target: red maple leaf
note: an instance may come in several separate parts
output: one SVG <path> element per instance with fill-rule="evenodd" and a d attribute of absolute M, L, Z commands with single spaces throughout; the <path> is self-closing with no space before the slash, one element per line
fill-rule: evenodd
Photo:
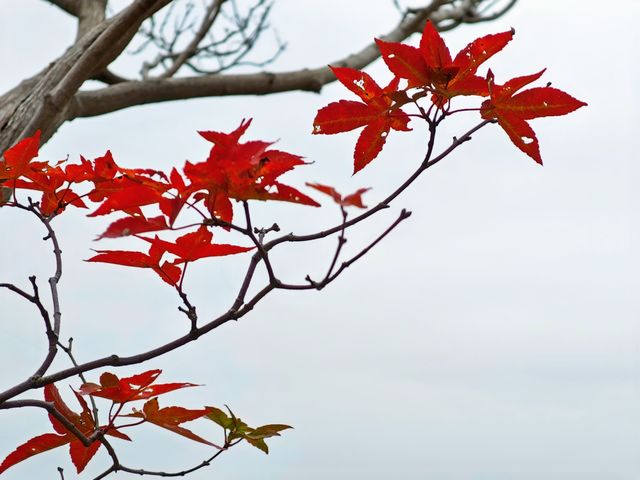
<path fill-rule="evenodd" d="M 542 164 L 538 140 L 534 131 L 526 121 L 540 117 L 565 115 L 587 104 L 558 89 L 549 86 L 533 88 L 516 93 L 523 87 L 538 79 L 546 70 L 530 75 L 514 78 L 501 85 L 495 85 L 493 73 L 489 70 L 487 77 L 487 81 L 490 91 L 490 99 L 483 101 L 481 108 L 481 117 L 487 119 L 497 119 L 498 123 L 507 134 L 516 147 L 540 164 Z"/>
<path fill-rule="evenodd" d="M 114 238 L 133 235 L 141 233 L 164 230 L 169 228 L 163 216 L 148 218 L 142 216 L 133 216 L 122 218 L 110 224 L 106 231 L 96 238 L 97 241 L 103 238 Z"/>
<path fill-rule="evenodd" d="M 90 383 L 86 383 L 82 385 L 79 391 L 82 395 L 89 395 L 104 398 L 111 400 L 115 403 L 122 403 L 151 398 L 175 390 L 188 387 L 197 386 L 191 383 L 174 383 L 151 385 L 155 381 L 162 371 L 159 368 L 121 379 L 114 374 L 109 372 L 103 373 L 100 377 L 100 384 Z"/>
<path fill-rule="evenodd" d="M 219 256 L 223 256 L 245 252 L 255 247 L 244 247 L 233 245 L 212 243 L 213 235 L 206 226 L 200 226 L 198 230 L 184 235 L 176 239 L 174 243 L 161 240 L 157 237 L 153 239 L 142 237 L 137 237 L 149 242 L 154 246 L 172 254 L 179 258 L 173 264 L 178 264 L 197 260 L 201 258 Z"/>
<path fill-rule="evenodd" d="M 0 466 L 0 474 L 12 466 L 30 457 L 63 445 L 69 444 L 69 453 L 78 473 L 82 471 L 101 446 L 100 441 L 95 441 L 88 446 L 86 446 L 58 420 L 49 414 L 49 418 L 56 433 L 48 433 L 34 437 L 18 447 L 6 457 Z M 63 401 L 55 385 L 51 384 L 44 387 L 45 400 L 52 403 L 57 411 L 74 425 L 81 433 L 87 437 L 91 436 L 97 429 L 94 420 L 86 402 L 81 396 L 74 392 L 83 410 L 80 414 L 73 412 Z M 113 427 L 101 428 L 105 434 L 126 440 L 130 440 L 130 438 Z"/>
<path fill-rule="evenodd" d="M 218 446 L 206 440 L 187 429 L 180 426 L 180 424 L 200 418 L 208 414 L 210 409 L 189 409 L 177 406 L 159 408 L 158 398 L 153 398 L 144 404 L 142 411 L 136 410 L 133 413 L 122 416 L 141 418 L 149 422 L 195 441 L 211 446 L 217 447 Z"/>
<path fill-rule="evenodd" d="M 38 156 L 38 152 L 40 141 L 40 131 L 38 130 L 33 136 L 25 138 L 5 151 L 3 156 L 4 160 L 0 162 L 0 182 L 7 180 L 15 180 L 24 175 L 26 175 L 32 171 L 31 162 L 34 158 Z M 39 161 L 38 165 L 42 167 L 47 164 Z"/>
<path fill-rule="evenodd" d="M 483 36 L 470 43 L 456 55 L 453 59 L 444 41 L 431 21 L 427 21 L 420 42 L 419 48 L 399 43 L 385 42 L 381 40 L 376 40 L 382 56 L 389 69 L 397 76 L 408 80 L 408 88 L 421 88 L 432 91 L 434 102 L 440 105 L 456 95 L 471 95 L 488 96 L 488 89 L 485 79 L 476 75 L 478 67 L 496 53 L 503 49 L 513 37 L 514 30 Z"/>
<path fill-rule="evenodd" d="M 170 174 L 169 179 L 171 188 L 175 191 L 170 197 L 164 196 L 159 200 L 159 207 L 163 214 L 167 217 L 169 225 L 173 226 L 174 223 L 178 215 L 187 201 L 190 194 L 189 189 L 184 180 L 176 168 L 173 168 Z"/>
<path fill-rule="evenodd" d="M 148 254 L 134 251 L 108 250 L 95 250 L 98 254 L 85 261 L 108 263 L 134 267 L 143 268 L 150 268 L 160 276 L 164 281 L 170 285 L 175 286 L 180 279 L 182 273 L 181 268 L 167 261 L 160 263 L 162 256 L 167 251 L 152 243 Z"/>
<path fill-rule="evenodd" d="M 161 200 L 162 196 L 171 186 L 162 172 L 149 169 L 126 169 L 117 165 L 110 151 L 107 151 L 104 156 L 96 158 L 92 163 L 81 157 L 82 164 L 72 169 L 67 168 L 65 172 L 68 178 L 92 181 L 94 189 L 88 193 L 89 200 L 103 203 L 93 212 L 88 216 L 96 216 L 108 214 L 117 211 L 122 211 L 131 215 L 142 215 L 140 207 L 157 203 Z M 154 180 L 153 176 L 159 176 L 162 180 Z"/>
<path fill-rule="evenodd" d="M 230 199 L 243 200 L 278 200 L 314 206 L 319 206 L 314 200 L 290 186 L 280 183 L 277 179 L 281 175 L 297 166 L 306 164 L 301 157 L 286 152 L 268 149 L 273 143 L 258 141 L 240 143 L 239 139 L 246 131 L 251 121 L 242 121 L 238 128 L 230 133 L 207 131 L 199 132 L 202 137 L 214 143 L 207 161 L 193 164 L 187 161 L 183 171 L 192 184 L 186 188 L 190 192 L 196 192 L 194 198 L 198 201 L 203 201 L 209 212 L 218 219 L 228 222 L 232 221 L 233 211 Z M 170 209 L 165 207 L 165 212 Z"/>
<path fill-rule="evenodd" d="M 362 208 L 366 208 L 361 198 L 362 194 L 370 190 L 370 188 L 362 188 L 351 194 L 343 197 L 332 187 L 316 183 L 306 183 L 306 185 L 332 197 L 335 202 L 342 207 L 351 206 Z"/>
<path fill-rule="evenodd" d="M 367 73 L 350 68 L 340 67 L 330 67 L 338 80 L 360 98 L 362 102 L 343 100 L 331 103 L 318 111 L 314 121 L 313 134 L 334 134 L 348 131 L 365 126 L 358 139 L 354 153 L 354 173 L 358 172 L 374 159 L 380 152 L 391 129 L 402 131 L 409 131 L 408 123 L 411 118 L 404 112 L 398 108 L 393 108 L 392 94 L 397 91 L 398 79 L 394 78 L 389 85 L 384 88 L 380 87 Z"/>

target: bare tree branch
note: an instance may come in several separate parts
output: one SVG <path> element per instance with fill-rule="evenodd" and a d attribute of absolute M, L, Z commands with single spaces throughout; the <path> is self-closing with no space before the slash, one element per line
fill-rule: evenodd
<path fill-rule="evenodd" d="M 192 39 L 184 50 L 177 55 L 172 64 L 161 76 L 163 78 L 167 78 L 171 77 L 184 65 L 186 61 L 197 53 L 199 44 L 205 37 L 210 30 L 218 16 L 221 10 L 221 6 L 227 0 L 214 0 L 207 8 L 202 23 Z"/>
<path fill-rule="evenodd" d="M 69 110 L 69 119 L 99 115 L 136 105 L 197 97 L 249 94 L 265 94 L 295 90 L 319 92 L 323 86 L 335 79 L 330 69 L 325 66 L 315 68 L 276 73 L 264 72 L 252 74 L 231 74 L 125 82 L 98 90 L 76 93 Z M 382 38 L 388 41 L 400 41 L 421 28 L 425 20 L 434 14 L 444 2 L 439 0 L 405 19 L 395 28 Z M 336 66 L 345 66 L 361 69 L 379 57 L 379 52 L 375 44 L 371 44 L 360 51 L 330 63 Z"/>

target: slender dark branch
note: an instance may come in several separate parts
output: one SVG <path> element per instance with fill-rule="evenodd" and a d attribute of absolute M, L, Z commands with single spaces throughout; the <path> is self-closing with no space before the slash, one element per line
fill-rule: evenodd
<path fill-rule="evenodd" d="M 357 224 L 381 210 L 388 208 L 390 203 L 412 184 L 424 171 L 444 158 L 461 145 L 471 139 L 471 135 L 489 123 L 494 123 L 494 120 L 485 120 L 468 131 L 458 138 L 455 138 L 452 144 L 437 157 L 431 160 L 432 148 L 428 150 L 422 163 L 407 180 L 377 205 L 359 215 L 344 223 L 344 228 L 348 228 Z M 310 241 L 326 237 L 339 231 L 343 228 L 342 224 L 313 234 L 301 235 L 288 234 L 275 239 L 265 244 L 264 247 L 267 251 L 284 242 L 299 242 Z M 428 144 L 433 145 L 435 135 L 432 134 Z"/>
<path fill-rule="evenodd" d="M 56 234 L 51 225 L 52 217 L 46 217 L 38 209 L 35 204 L 31 203 L 27 210 L 34 214 L 44 226 L 48 233 L 43 240 L 50 240 L 52 244 L 55 261 L 55 270 L 52 276 L 48 280 L 53 308 L 53 328 L 50 332 L 51 325 L 48 321 L 48 312 L 47 315 L 47 334 L 49 346 L 47 355 L 41 366 L 36 370 L 35 376 L 42 376 L 47 371 L 54 359 L 57 353 L 57 347 L 61 326 L 61 312 L 59 299 L 58 284 L 62 275 L 62 252 Z M 34 298 L 40 303 L 37 287 L 34 276 L 32 283 L 34 290 Z M 42 315 L 44 307 L 39 307 Z"/>
<path fill-rule="evenodd" d="M 188 262 L 184 265 L 183 275 L 180 282 L 180 286 L 175 288 L 177 291 L 182 301 L 183 301 L 184 307 L 178 307 L 178 310 L 186 315 L 189 320 L 190 324 L 191 331 L 197 331 L 197 323 L 198 319 L 196 307 L 188 300 L 187 294 L 183 291 L 182 286 L 182 281 L 186 272 Z"/>
<path fill-rule="evenodd" d="M 177 472 L 150 471 L 150 470 L 130 468 L 119 464 L 115 470 L 110 470 L 109 473 L 116 471 L 121 471 L 134 474 L 164 477 L 181 477 L 206 467 L 210 466 L 213 461 L 230 447 L 233 445 L 227 442 L 223 446 L 223 447 L 210 457 L 194 467 Z M 104 476 L 100 476 L 93 480 L 104 478 Z"/>
<path fill-rule="evenodd" d="M 192 39 L 184 50 L 176 56 L 172 64 L 160 77 L 165 78 L 171 77 L 184 65 L 187 60 L 197 53 L 198 46 L 212 27 L 220 12 L 222 4 L 227 0 L 214 0 L 207 8 L 202 23 Z"/>
<path fill-rule="evenodd" d="M 338 260 L 342 249 L 347 240 L 345 236 L 345 228 L 344 226 L 347 219 L 347 213 L 344 207 L 341 205 L 342 224 L 342 228 L 338 237 L 337 242 L 338 244 L 328 270 L 323 280 L 324 281 L 328 280 L 331 276 L 334 270 L 336 264 Z M 307 275 L 307 280 L 313 285 L 317 284 Z"/>
<path fill-rule="evenodd" d="M 112 460 L 112 465 L 106 470 L 101 474 L 97 476 L 94 480 L 102 479 L 111 474 L 120 470 L 121 466 L 119 459 L 115 450 L 111 444 L 104 438 L 103 434 L 100 439 L 101 442 L 105 447 L 108 453 Z"/>
<path fill-rule="evenodd" d="M 74 367 L 78 367 L 78 363 L 75 358 L 72 351 L 73 339 L 74 338 L 70 337 L 67 346 L 58 341 L 58 346 L 66 353 Z M 89 400 L 92 407 L 92 413 L 95 425 L 99 425 L 98 409 L 95 400 L 93 396 L 89 396 Z M 86 378 L 82 372 L 78 373 L 78 375 L 83 384 L 88 383 Z"/>
<path fill-rule="evenodd" d="M 264 248 L 261 242 L 255 235 L 251 220 L 250 209 L 247 201 L 246 200 L 242 202 L 245 215 L 246 225 L 246 230 L 247 234 L 250 238 L 256 247 L 259 253 L 267 271 L 270 282 L 278 283 L 279 282 L 276 277 L 271 263 L 269 259 L 268 252 Z"/>
<path fill-rule="evenodd" d="M 343 271 L 365 255 L 376 245 L 381 241 L 403 221 L 411 216 L 411 212 L 404 209 L 402 209 L 400 214 L 396 220 L 380 235 L 376 239 L 363 249 L 356 255 L 350 259 L 342 263 L 340 267 L 328 280 L 329 283 L 339 276 Z"/>
<path fill-rule="evenodd" d="M 30 302 L 34 303 L 35 301 L 34 297 L 18 287 L 12 284 L 6 283 L 0 283 L 0 288 L 5 288 L 19 295 L 24 298 Z"/>
<path fill-rule="evenodd" d="M 475 15 L 468 15 L 464 17 L 463 22 L 466 23 L 475 23 L 486 22 L 494 20 L 504 15 L 515 6 L 518 0 L 510 0 L 505 6 L 489 14 L 484 13 L 488 10 L 477 11 Z"/>
<path fill-rule="evenodd" d="M 311 281 L 309 277 L 306 278 L 309 283 L 300 285 L 296 284 L 282 284 L 277 288 L 288 290 L 308 290 L 312 289 L 321 290 L 340 276 L 343 271 L 365 255 L 403 221 L 411 215 L 411 212 L 403 209 L 398 217 L 388 228 L 373 241 L 352 258 L 342 263 L 340 267 L 333 274 L 329 275 L 319 282 Z"/>

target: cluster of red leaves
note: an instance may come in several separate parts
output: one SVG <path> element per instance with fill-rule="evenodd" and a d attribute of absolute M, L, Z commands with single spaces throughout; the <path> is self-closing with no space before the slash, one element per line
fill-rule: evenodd
<path fill-rule="evenodd" d="M 163 384 L 150 386 L 159 374 L 160 370 L 155 370 L 121 379 L 110 373 L 103 374 L 100 379 L 102 385 L 88 384 L 83 385 L 79 392 L 73 391 L 82 409 L 79 414 L 71 410 L 62 399 L 56 386 L 52 384 L 44 387 L 45 400 L 52 403 L 56 410 L 87 438 L 94 436 L 99 433 L 130 441 L 130 437 L 120 431 L 120 427 L 113 424 L 118 414 L 112 417 L 107 425 L 97 426 L 85 399 L 81 395 L 90 395 L 106 398 L 122 405 L 127 402 L 154 397 L 157 403 L 156 396 L 177 389 L 192 386 L 194 384 L 184 383 Z M 50 421 L 56 433 L 49 433 L 32 438 L 10 453 L 0 465 L 0 473 L 19 462 L 39 453 L 68 444 L 70 456 L 78 472 L 82 471 L 101 446 L 99 439 L 86 446 L 62 423 L 49 414 Z M 171 423 L 175 418 L 168 414 L 164 419 L 157 417 L 146 421 L 160 425 L 165 422 Z M 209 412 L 205 409 L 200 410 L 191 410 L 193 419 L 201 417 Z"/>
<path fill-rule="evenodd" d="M 483 36 L 471 42 L 454 57 L 433 24 L 427 21 L 418 47 L 376 40 L 384 62 L 395 78 L 384 90 L 366 73 L 354 69 L 331 67 L 338 80 L 360 98 L 362 102 L 343 100 L 332 103 L 319 110 L 314 121 L 314 134 L 334 134 L 364 127 L 357 141 L 354 153 L 354 174 L 362 169 L 379 154 L 391 129 L 405 131 L 409 130 L 408 123 L 411 117 L 401 108 L 412 103 L 418 105 L 419 100 L 429 97 L 432 105 L 437 107 L 435 115 L 448 115 L 451 99 L 460 95 L 486 97 L 479 110 L 483 119 L 496 119 L 515 145 L 538 163 L 542 164 L 537 137 L 526 120 L 540 117 L 563 115 L 587 105 L 562 91 L 548 86 L 530 89 L 514 95 L 516 91 L 540 77 L 542 73 L 511 79 L 503 85 L 495 85 L 491 71 L 485 77 L 477 75 L 478 68 L 493 55 L 502 50 L 513 37 L 514 30 Z M 435 120 L 421 108 L 419 116 L 431 123 Z M 406 80 L 400 89 L 400 79 Z"/>
<path fill-rule="evenodd" d="M 161 171 L 148 169 L 127 169 L 117 165 L 110 151 L 91 161 L 81 156 L 79 164 L 58 163 L 54 165 L 34 160 L 38 155 L 40 132 L 21 141 L 6 151 L 0 165 L 0 205 L 8 203 L 18 189 L 38 190 L 43 193 L 39 203 L 40 212 L 47 217 L 58 215 L 69 205 L 87 209 L 86 201 L 98 204 L 96 209 L 88 215 L 93 217 L 116 213 L 126 215 L 112 223 L 97 239 L 114 238 L 133 235 L 150 244 L 147 252 L 123 250 L 99 250 L 88 261 L 151 269 L 166 283 L 176 287 L 182 278 L 186 264 L 207 257 L 223 256 L 245 252 L 254 247 L 213 243 L 212 224 L 230 224 L 233 220 L 233 206 L 231 201 L 276 200 L 315 206 L 320 205 L 308 196 L 279 180 L 281 175 L 305 163 L 300 156 L 270 148 L 272 143 L 261 141 L 239 141 L 250 125 L 250 119 L 230 133 L 211 131 L 199 132 L 201 136 L 213 144 L 207 159 L 198 163 L 186 162 L 182 174 L 174 167 L 168 176 Z M 185 205 L 196 208 L 202 205 L 209 216 L 205 214 L 197 230 L 180 236 L 173 241 L 144 237 L 143 233 L 176 230 L 175 222 Z M 87 193 L 79 194 L 76 189 L 82 182 L 88 182 L 93 186 Z M 143 208 L 155 206 L 161 214 L 157 216 L 145 216 Z M 164 259 L 167 254 L 174 256 L 172 260 Z"/>
<path fill-rule="evenodd" d="M 120 431 L 146 423 L 153 424 L 194 441 L 219 449 L 224 448 L 200 437 L 180 424 L 201 418 L 211 420 L 223 427 L 225 434 L 225 444 L 229 444 L 232 440 L 245 440 L 268 454 L 265 438 L 279 435 L 280 431 L 291 427 L 279 424 L 262 426 L 254 429 L 234 417 L 233 421 L 221 422 L 222 418 L 226 416 L 222 411 L 214 407 L 206 407 L 199 409 L 190 409 L 178 406 L 160 408 L 157 396 L 179 389 L 196 386 L 191 383 L 173 383 L 152 385 L 160 374 L 162 370 L 151 370 L 129 377 L 119 378 L 114 374 L 106 372 L 101 375 L 99 384 L 93 383 L 84 383 L 74 394 L 80 404 L 82 411 L 77 413 L 70 409 L 63 400 L 56 386 L 52 384 L 44 387 L 45 400 L 51 403 L 60 414 L 81 433 L 92 442 L 87 446 L 59 420 L 49 414 L 49 419 L 56 433 L 48 433 L 34 437 L 18 447 L 4 459 L 0 466 L 0 474 L 12 466 L 30 457 L 61 446 L 69 444 L 69 453 L 78 473 L 83 470 L 102 445 L 100 439 L 104 434 L 124 440 L 131 441 L 130 437 Z M 112 404 L 108 421 L 105 425 L 97 425 L 92 413 L 83 395 L 111 400 Z M 126 414 L 121 413 L 126 403 L 147 400 L 140 410 L 133 408 L 131 412 Z M 117 420 L 134 417 L 139 421 L 116 425 Z M 227 430 L 231 430 L 234 434 L 229 438 Z"/>

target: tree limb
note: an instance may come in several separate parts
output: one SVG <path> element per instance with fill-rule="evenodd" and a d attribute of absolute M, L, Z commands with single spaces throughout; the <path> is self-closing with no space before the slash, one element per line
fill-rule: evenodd
<path fill-rule="evenodd" d="M 336 79 L 327 66 L 278 73 L 264 72 L 249 74 L 218 74 L 192 77 L 159 79 L 124 82 L 98 90 L 79 92 L 75 95 L 70 106 L 67 119 L 100 115 L 137 105 L 167 101 L 212 96 L 251 94 L 258 95 L 297 90 L 319 92 L 323 86 Z M 413 13 L 405 18 L 392 30 L 381 38 L 387 41 L 400 42 L 421 28 L 428 17 L 435 22 L 441 21 L 447 15 L 438 11 L 445 1 L 435 0 L 428 6 Z M 333 66 L 346 66 L 358 69 L 362 69 L 380 56 L 376 45 L 372 43 L 358 52 L 332 62 Z"/>

